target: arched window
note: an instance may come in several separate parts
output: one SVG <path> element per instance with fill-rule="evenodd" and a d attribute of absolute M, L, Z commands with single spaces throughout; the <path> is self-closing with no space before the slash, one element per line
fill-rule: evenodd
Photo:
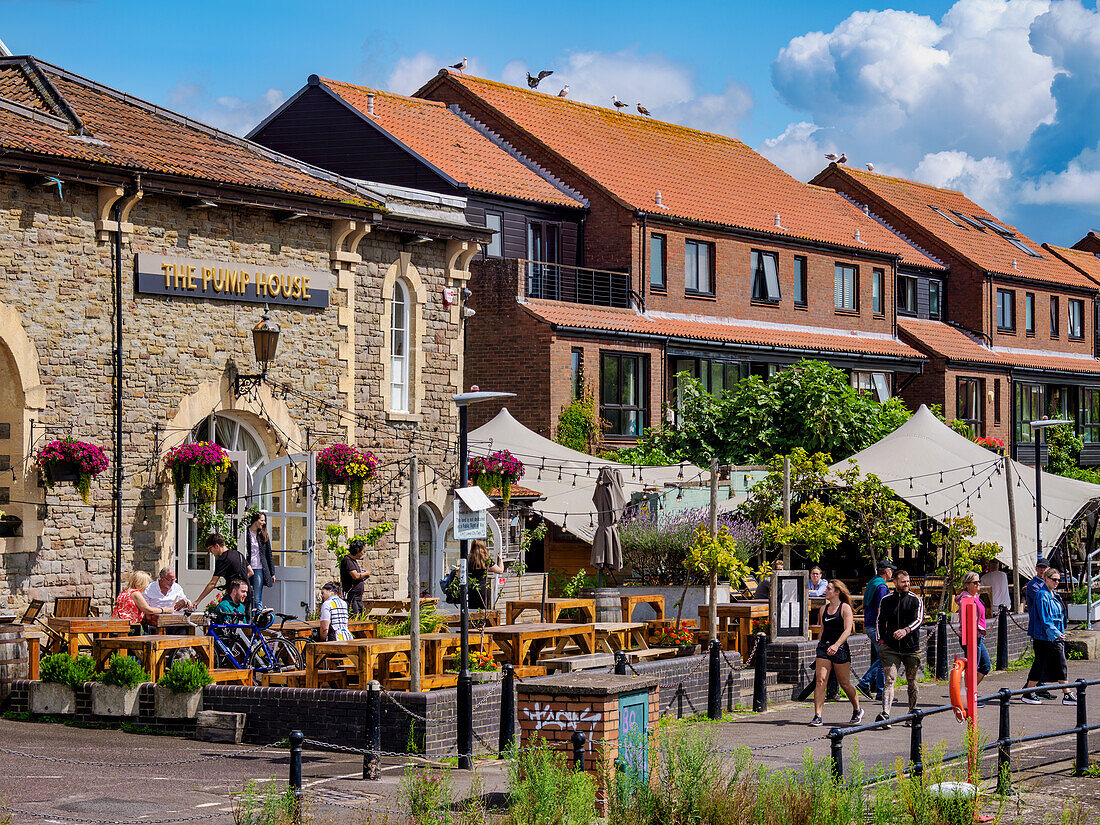
<path fill-rule="evenodd" d="M 409 296 L 405 286 L 400 280 L 394 283 L 391 305 L 391 321 L 390 410 L 394 412 L 409 412 Z"/>

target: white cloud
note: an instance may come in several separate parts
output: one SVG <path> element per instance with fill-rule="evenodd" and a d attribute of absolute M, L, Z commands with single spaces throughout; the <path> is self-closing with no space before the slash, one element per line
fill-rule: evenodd
<path fill-rule="evenodd" d="M 399 94 L 412 94 L 436 75 L 440 69 L 461 62 L 461 56 L 444 59 L 423 50 L 413 55 L 400 57 L 387 77 L 385 89 Z M 469 74 L 481 77 L 487 77 L 485 65 L 475 58 L 468 58 L 468 64 L 465 71 Z"/>
<path fill-rule="evenodd" d="M 1012 169 L 1007 161 L 991 156 L 978 159 L 960 151 L 945 151 L 927 154 L 915 168 L 913 176 L 916 180 L 938 187 L 958 190 L 993 213 L 1001 212 L 1011 207 L 1009 190 L 1012 180 Z"/>
<path fill-rule="evenodd" d="M 256 98 L 244 99 L 233 96 L 212 96 L 202 83 L 179 83 L 169 94 L 170 105 L 187 115 L 209 125 L 235 135 L 245 135 L 285 100 L 286 96 L 282 90 L 270 88 Z"/>
<path fill-rule="evenodd" d="M 1100 208 L 1100 143 L 1092 148 L 1087 149 L 1067 164 L 1065 170 L 1044 172 L 1035 180 L 1023 187 L 1020 194 L 1021 200 L 1027 203 L 1046 205 L 1066 205 L 1096 209 Z"/>
<path fill-rule="evenodd" d="M 804 121 L 790 124 L 782 134 L 774 138 L 767 139 L 757 150 L 772 162 L 800 180 L 809 180 L 828 162 L 823 156 L 827 153 L 838 153 L 837 148 L 827 130 L 812 123 Z"/>

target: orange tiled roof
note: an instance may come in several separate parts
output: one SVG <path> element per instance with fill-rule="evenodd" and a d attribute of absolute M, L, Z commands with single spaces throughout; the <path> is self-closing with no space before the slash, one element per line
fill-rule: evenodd
<path fill-rule="evenodd" d="M 291 194 L 375 209 L 383 208 L 375 196 L 366 189 L 254 144 L 31 58 L 0 58 L 0 103 L 12 103 L 52 117 L 55 122 L 0 105 L 0 148 L 141 172 L 180 176 L 188 179 Z M 59 99 L 50 107 L 35 88 L 35 80 L 45 79 Z M 86 137 L 77 136 L 72 114 L 83 124 Z M 72 128 L 59 128 L 55 123 L 57 118 L 68 119 Z"/>
<path fill-rule="evenodd" d="M 960 255 L 984 270 L 1059 285 L 1095 290 L 1097 285 L 1049 253 L 1014 227 L 1000 220 L 959 192 L 844 166 L 836 170 L 850 177 L 901 212 L 913 223 L 922 227 Z M 1018 241 L 1042 257 L 1034 257 L 1019 249 L 991 228 L 976 229 L 957 216 L 956 211 L 971 217 L 989 219 L 1014 234 Z"/>
<path fill-rule="evenodd" d="M 900 254 L 908 263 L 935 266 L 925 255 L 836 195 L 797 181 L 739 140 L 458 73 L 443 72 L 416 94 L 430 96 L 438 84 L 454 83 L 488 105 L 630 209 L 833 244 L 854 249 Z M 659 191 L 663 208 L 655 203 Z"/>
<path fill-rule="evenodd" d="M 787 348 L 793 350 L 847 353 L 921 359 L 922 354 L 894 338 L 873 336 L 864 331 L 817 331 L 795 325 L 748 323 L 732 323 L 725 319 L 707 318 L 682 314 L 652 312 L 642 313 L 633 310 L 581 305 L 538 299 L 526 299 L 523 306 L 535 316 L 555 326 L 616 332 L 677 337 L 706 341 Z"/>
<path fill-rule="evenodd" d="M 533 201 L 576 207 L 583 205 L 579 200 L 563 192 L 464 121 L 442 103 L 414 98 L 320 77 L 320 83 L 348 104 L 448 176 L 474 190 Z M 368 114 L 367 94 L 374 94 L 374 115 Z"/>
<path fill-rule="evenodd" d="M 1008 351 L 988 347 L 972 338 L 957 327 L 944 322 L 904 317 L 898 317 L 899 329 L 904 337 L 918 347 L 949 360 L 979 363 L 1007 367 L 1017 367 L 1081 373 L 1100 373 L 1100 360 L 1093 357 L 1039 350 L 1025 353 L 1019 350 Z"/>
<path fill-rule="evenodd" d="M 1043 244 L 1044 248 L 1049 250 L 1064 261 L 1081 271 L 1093 281 L 1100 285 L 1100 260 L 1095 253 L 1087 251 L 1048 244 Z"/>

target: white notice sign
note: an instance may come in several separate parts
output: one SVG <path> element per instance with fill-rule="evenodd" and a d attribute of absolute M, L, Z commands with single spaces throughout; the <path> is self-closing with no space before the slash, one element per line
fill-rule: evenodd
<path fill-rule="evenodd" d="M 471 539 L 484 539 L 487 535 L 487 510 L 472 510 L 465 505 L 460 497 L 456 496 L 454 500 L 453 521 L 453 535 L 456 540 Z"/>

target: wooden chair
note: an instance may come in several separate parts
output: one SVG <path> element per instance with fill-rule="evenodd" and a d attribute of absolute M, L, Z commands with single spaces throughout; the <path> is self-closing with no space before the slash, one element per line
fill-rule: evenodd
<path fill-rule="evenodd" d="M 63 637 L 41 620 L 40 615 L 45 604 L 44 600 L 38 599 L 31 599 L 24 613 L 21 622 L 24 626 L 35 626 L 44 633 L 49 641 L 47 648 L 53 643 L 60 645 L 63 641 Z"/>
<path fill-rule="evenodd" d="M 91 607 L 91 597 L 56 597 L 53 612 L 54 616 L 60 618 L 86 618 L 92 616 Z"/>
<path fill-rule="evenodd" d="M 754 576 L 746 576 L 742 581 L 742 586 L 740 590 L 736 592 L 731 589 L 730 596 L 730 601 L 733 602 L 745 600 L 752 600 L 759 585 Z"/>

